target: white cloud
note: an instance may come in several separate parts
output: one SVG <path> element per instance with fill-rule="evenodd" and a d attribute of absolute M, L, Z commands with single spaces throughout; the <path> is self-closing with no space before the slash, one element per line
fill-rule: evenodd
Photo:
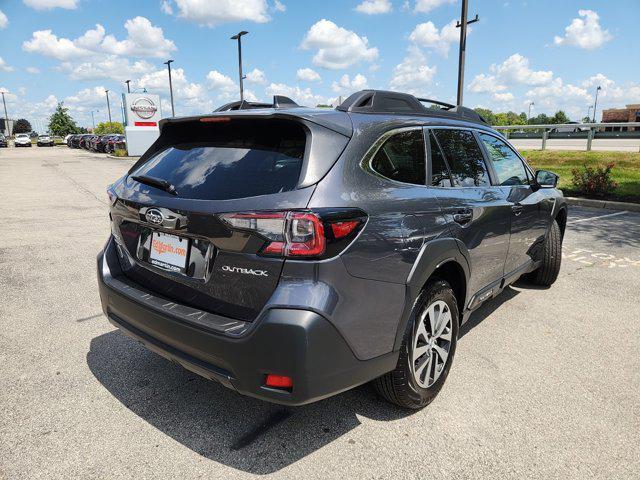
<path fill-rule="evenodd" d="M 129 36 L 124 40 L 119 41 L 112 35 L 105 35 L 105 28 L 98 23 L 94 29 L 87 30 L 83 35 L 74 40 L 59 38 L 50 30 L 34 31 L 31 39 L 23 43 L 23 49 L 28 52 L 35 53 L 65 61 L 87 57 L 95 53 L 138 56 L 164 57 L 176 49 L 174 42 L 165 38 L 161 28 L 153 26 L 147 18 L 138 16 L 125 22 L 125 27 Z"/>
<path fill-rule="evenodd" d="M 186 20 L 194 22 L 200 25 L 211 27 L 224 23 L 235 22 L 244 22 L 249 21 L 259 23 L 264 23 L 270 20 L 268 13 L 268 6 L 266 0 L 245 0 L 241 1 L 233 0 L 174 0 L 178 10 L 178 16 Z"/>
<path fill-rule="evenodd" d="M 348 74 L 344 74 L 338 82 L 334 81 L 332 84 L 332 90 L 337 93 L 343 94 L 346 92 L 352 92 L 362 90 L 368 88 L 368 83 L 367 79 L 364 75 L 360 74 L 356 74 L 351 80 Z"/>
<path fill-rule="evenodd" d="M 503 91 L 507 89 L 506 85 L 501 85 L 498 81 L 495 76 L 491 75 L 479 74 L 472 81 L 468 86 L 468 90 L 474 93 L 493 93 Z"/>
<path fill-rule="evenodd" d="M 553 79 L 553 71 L 533 71 L 530 67 L 530 62 L 528 58 L 516 53 L 512 55 L 501 64 L 497 65 L 495 64 L 490 67 L 490 70 L 495 73 L 498 78 L 503 81 L 509 83 L 515 83 L 531 85 L 542 85 L 549 82 Z"/>
<path fill-rule="evenodd" d="M 270 98 L 274 95 L 283 95 L 292 99 L 301 105 L 314 106 L 325 103 L 326 99 L 319 95 L 313 93 L 310 88 L 305 88 L 303 89 L 298 86 L 293 87 L 285 84 L 277 83 L 271 83 L 266 89 L 266 93 Z"/>
<path fill-rule="evenodd" d="M 0 71 L 8 72 L 12 72 L 14 69 L 13 67 L 6 64 L 5 60 L 1 57 L 0 58 Z"/>
<path fill-rule="evenodd" d="M 78 0 L 23 0 L 23 3 L 27 6 L 33 8 L 37 10 L 49 10 L 55 8 L 72 9 L 76 9 L 77 7 Z"/>
<path fill-rule="evenodd" d="M 428 13 L 432 10 L 444 4 L 451 4 L 456 3 L 457 0 L 416 0 L 414 10 L 415 13 Z"/>
<path fill-rule="evenodd" d="M 598 86 L 602 87 L 599 93 L 599 104 L 602 98 L 603 105 L 609 103 L 618 106 L 630 104 L 640 103 L 640 83 L 631 82 L 623 86 L 618 85 L 614 80 L 607 78 L 603 73 L 599 73 L 581 82 L 581 86 L 595 94 L 595 90 Z"/>
<path fill-rule="evenodd" d="M 40 70 L 36 67 L 27 67 L 26 70 L 28 73 L 33 74 L 39 74 L 40 72 Z"/>
<path fill-rule="evenodd" d="M 560 104 L 560 108 L 568 108 L 565 106 L 577 101 L 585 105 L 592 102 L 593 98 L 586 89 L 572 84 L 565 84 L 561 78 L 555 78 L 553 81 L 546 85 L 536 87 L 526 92 L 526 96 L 531 98 L 535 101 L 536 105 L 546 107 L 551 110 L 557 109 Z"/>
<path fill-rule="evenodd" d="M 1 9 L 0 12 L 0 29 L 2 29 L 6 28 L 9 22 L 7 17 Z"/>
<path fill-rule="evenodd" d="M 555 45 L 570 45 L 589 50 L 598 48 L 613 38 L 609 31 L 602 28 L 599 22 L 599 16 L 595 11 L 589 10 L 578 10 L 579 18 L 574 18 L 570 24 L 565 29 L 565 37 L 555 36 L 554 41 Z"/>
<path fill-rule="evenodd" d="M 169 15 L 173 15 L 173 9 L 171 3 L 167 0 L 162 0 L 161 7 L 161 11 L 166 14 Z"/>
<path fill-rule="evenodd" d="M 223 74 L 215 70 L 208 72 L 207 77 L 208 84 L 211 89 L 224 90 L 234 90 L 238 88 L 234 81 L 230 77 Z"/>
<path fill-rule="evenodd" d="M 390 88 L 394 90 L 399 90 L 418 95 L 422 95 L 427 92 L 427 88 L 432 82 L 437 70 L 436 66 L 430 67 L 426 64 L 426 58 L 423 52 L 416 46 L 409 47 L 407 55 L 400 64 L 396 65 L 393 71 L 393 75 L 390 81 Z"/>
<path fill-rule="evenodd" d="M 278 0 L 275 0 L 274 7 L 275 11 L 280 12 L 285 12 L 287 8 L 286 5 L 285 5 Z"/>
<path fill-rule="evenodd" d="M 128 59 L 119 57 L 114 55 L 105 55 L 94 61 L 89 61 L 78 63 L 63 62 L 57 69 L 68 74 L 71 79 L 76 80 L 85 80 L 110 79 L 117 82 L 121 82 L 127 79 L 132 79 L 153 70 L 154 66 L 145 61 L 138 61 L 131 63 Z"/>
<path fill-rule="evenodd" d="M 199 83 L 189 82 L 183 68 L 172 69 L 172 84 L 174 95 L 174 101 L 177 115 L 199 114 L 213 111 L 214 107 L 213 100 L 209 97 L 206 87 Z M 163 68 L 149 71 L 133 82 L 132 88 L 137 89 L 145 88 L 151 92 L 160 93 L 161 97 L 163 111 L 166 115 L 170 114 L 171 109 L 169 92 L 168 73 L 166 69 Z"/>
<path fill-rule="evenodd" d="M 162 28 L 153 26 L 149 20 L 144 17 L 138 16 L 132 19 L 128 19 L 125 23 L 125 28 L 128 33 L 127 39 L 119 41 L 112 35 L 107 35 L 102 41 L 101 47 L 104 52 L 119 55 L 144 56 L 165 58 L 170 52 L 177 50 L 174 42 L 165 38 Z"/>
<path fill-rule="evenodd" d="M 392 9 L 392 5 L 390 0 L 364 0 L 356 6 L 355 10 L 361 13 L 371 15 L 389 13 Z"/>
<path fill-rule="evenodd" d="M 321 78 L 318 72 L 310 68 L 303 68 L 297 70 L 296 76 L 298 80 L 307 81 L 321 81 Z"/>
<path fill-rule="evenodd" d="M 301 45 L 302 49 L 318 49 L 313 58 L 313 63 L 324 68 L 336 70 L 347 68 L 362 61 L 372 61 L 378 57 L 378 48 L 370 47 L 367 37 L 362 37 L 354 32 L 338 26 L 329 20 L 323 19 L 314 24 L 307 33 Z"/>
<path fill-rule="evenodd" d="M 267 81 L 265 73 L 261 70 L 254 68 L 254 69 L 246 74 L 246 81 L 250 83 L 265 84 Z"/>
<path fill-rule="evenodd" d="M 50 30 L 34 31 L 30 40 L 23 42 L 23 50 L 32 53 L 38 53 L 42 55 L 55 58 L 59 60 L 67 60 L 87 56 L 91 54 L 87 49 L 80 48 L 71 40 L 64 38 L 59 38 Z"/>
<path fill-rule="evenodd" d="M 502 102 L 510 102 L 514 100 L 514 96 L 513 94 L 509 92 L 504 92 L 506 93 L 495 93 L 491 96 L 495 101 Z"/>
<path fill-rule="evenodd" d="M 459 41 L 459 32 L 456 27 L 456 21 L 452 20 L 440 30 L 430 21 L 423 23 L 417 25 L 409 36 L 410 40 L 420 46 L 431 48 L 435 50 L 444 57 L 448 56 L 449 51 L 451 44 Z M 469 33 L 472 31 L 469 28 Z"/>

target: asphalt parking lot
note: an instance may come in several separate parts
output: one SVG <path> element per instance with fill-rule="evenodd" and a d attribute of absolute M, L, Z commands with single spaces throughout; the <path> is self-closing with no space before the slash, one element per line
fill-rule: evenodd
<path fill-rule="evenodd" d="M 219 385 L 200 378 L 150 352 L 115 330 L 102 315 L 96 284 L 95 257 L 109 235 L 105 186 L 123 174 L 132 162 L 57 146 L 55 149 L 0 149 L 0 478 L 180 478 L 235 479 L 268 474 L 280 478 L 543 478 L 616 479 L 639 478 L 640 464 L 640 214 L 576 208 L 571 209 L 560 278 L 551 289 L 543 290 L 521 282 L 482 307 L 463 328 L 450 376 L 437 399 L 426 409 L 411 414 L 382 402 L 365 386 L 312 405 L 290 411 L 236 394 Z"/>

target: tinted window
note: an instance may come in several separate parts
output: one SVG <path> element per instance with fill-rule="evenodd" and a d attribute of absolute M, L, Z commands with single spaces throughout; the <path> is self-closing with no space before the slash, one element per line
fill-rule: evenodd
<path fill-rule="evenodd" d="M 452 180 L 455 185 L 465 187 L 481 186 L 490 185 L 490 181 L 487 172 L 481 149 L 477 143 L 472 132 L 465 130 L 443 129 L 436 129 L 434 132 L 439 143 L 442 148 L 451 171 Z"/>
<path fill-rule="evenodd" d="M 167 141 L 175 136 L 177 142 L 156 154 L 130 174 L 145 175 L 162 179 L 172 183 L 180 197 L 213 200 L 249 197 L 288 191 L 295 189 L 300 175 L 306 143 L 306 134 L 301 126 L 291 121 L 246 122 L 233 120 L 226 124 L 205 124 L 193 125 L 187 130 L 180 124 L 175 132 L 166 131 Z"/>
<path fill-rule="evenodd" d="M 405 132 L 399 133 L 388 139 L 378 151 L 372 161 L 372 167 L 375 171 L 388 178 L 401 182 L 424 185 L 426 174 L 426 166 L 422 130 L 412 130 Z"/>
<path fill-rule="evenodd" d="M 499 185 L 507 186 L 510 185 L 527 185 L 529 182 L 525 168 L 521 160 L 506 143 L 492 136 L 484 134 L 479 135 L 486 148 L 497 175 Z"/>
<path fill-rule="evenodd" d="M 431 186 L 447 187 L 451 186 L 449 171 L 445 160 L 441 150 L 434 137 L 433 132 L 430 132 L 429 137 L 430 141 L 431 161 Z"/>

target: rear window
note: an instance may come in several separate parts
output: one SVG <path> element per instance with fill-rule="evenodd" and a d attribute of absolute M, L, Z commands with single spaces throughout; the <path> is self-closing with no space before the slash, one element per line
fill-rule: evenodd
<path fill-rule="evenodd" d="M 144 175 L 159 178 L 172 184 L 180 197 L 207 200 L 218 200 L 250 197 L 289 191 L 296 188 L 300 176 L 306 145 L 306 133 L 302 126 L 294 122 L 283 120 L 272 120 L 250 121 L 236 119 L 228 122 L 206 123 L 167 126 L 162 134 L 170 144 L 132 172 L 129 175 Z"/>

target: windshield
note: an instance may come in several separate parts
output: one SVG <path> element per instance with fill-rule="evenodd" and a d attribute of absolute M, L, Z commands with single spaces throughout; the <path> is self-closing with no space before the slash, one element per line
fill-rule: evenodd
<path fill-rule="evenodd" d="M 172 185 L 180 197 L 197 199 L 214 200 L 241 198 L 290 191 L 296 188 L 300 176 L 306 143 L 306 133 L 300 125 L 290 121 L 270 120 L 272 121 L 253 122 L 233 121 L 228 124 L 193 128 L 189 135 L 193 141 L 171 145 L 153 156 L 148 161 L 132 172 L 130 176 L 145 176 L 165 181 Z M 181 133 L 178 138 L 185 139 Z"/>

